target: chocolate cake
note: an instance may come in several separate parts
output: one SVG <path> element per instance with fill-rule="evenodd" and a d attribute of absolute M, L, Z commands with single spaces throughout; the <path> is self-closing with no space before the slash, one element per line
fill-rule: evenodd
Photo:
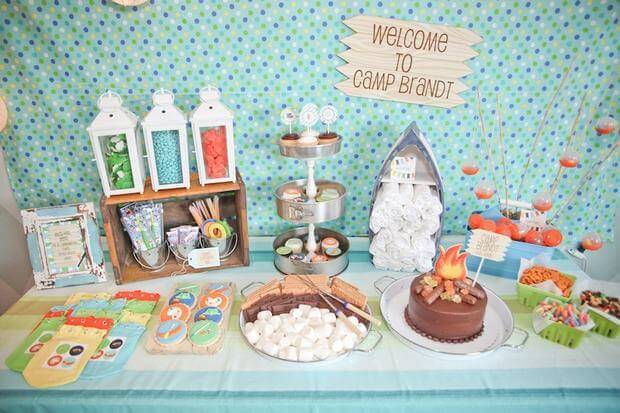
<path fill-rule="evenodd" d="M 435 265 L 435 271 L 426 273 L 414 278 L 410 286 L 409 302 L 404 311 L 405 320 L 411 328 L 420 334 L 437 341 L 458 343 L 472 340 L 480 335 L 483 329 L 483 321 L 487 304 L 487 296 L 483 288 L 478 285 L 473 286 L 472 280 L 466 278 L 467 271 L 465 265 L 466 253 L 459 254 L 460 245 L 455 245 L 444 251 L 441 247 L 441 253 Z"/>
<path fill-rule="evenodd" d="M 429 295 L 423 297 L 424 286 L 423 281 L 425 276 L 433 276 L 433 273 L 426 273 L 415 278 L 411 283 L 410 290 L 409 302 L 405 310 L 405 318 L 408 324 L 419 333 L 428 337 L 439 341 L 462 342 L 474 339 L 483 331 L 483 320 L 487 303 L 486 294 L 482 288 L 469 289 L 469 293 L 476 291 L 483 298 L 477 298 L 472 294 L 468 294 L 470 298 L 463 299 L 464 295 L 460 293 L 461 301 L 457 303 L 452 300 L 438 298 L 428 305 Z"/>

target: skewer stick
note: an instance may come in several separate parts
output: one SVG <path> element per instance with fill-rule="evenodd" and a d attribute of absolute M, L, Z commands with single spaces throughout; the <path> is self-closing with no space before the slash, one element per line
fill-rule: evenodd
<path fill-rule="evenodd" d="M 219 220 L 221 219 L 220 208 L 219 197 L 220 196 L 216 195 L 214 197 L 214 205 L 216 213 L 216 219 Z"/>
<path fill-rule="evenodd" d="M 565 150 L 568 150 L 570 147 L 573 139 L 576 134 L 576 128 L 582 113 L 583 107 L 588 94 L 587 90 L 583 95 L 581 99 L 579 107 L 571 128 L 569 135 L 567 139 Z M 559 184 L 560 177 L 564 167 L 559 163 L 557 172 L 550 191 L 550 195 L 552 196 L 557 188 Z"/>
<path fill-rule="evenodd" d="M 502 125 L 502 120 L 500 100 L 499 93 L 496 95 L 497 105 L 497 110 L 499 129 L 499 139 L 501 154 L 501 160 L 503 167 L 503 174 L 505 189 L 505 204 L 506 214 L 509 215 L 509 208 L 508 204 L 509 196 L 509 191 L 507 177 L 507 172 L 505 152 L 506 152 L 504 142 L 503 132 Z"/>
<path fill-rule="evenodd" d="M 481 100 L 480 91 L 478 87 L 477 92 L 477 105 L 479 114 L 480 122 L 484 144 L 486 146 L 488 155 L 488 159 L 490 166 L 493 182 L 495 189 L 495 195 L 496 195 L 500 212 L 501 214 L 501 205 L 500 198 L 498 194 L 498 189 L 497 182 L 495 174 L 494 165 L 492 158 L 491 148 L 487 138 L 486 128 L 485 128 L 482 109 L 481 104 Z"/>
<path fill-rule="evenodd" d="M 585 173 L 576 189 L 569 195 L 566 200 L 557 210 L 553 216 L 549 221 L 549 226 L 558 217 L 563 210 L 565 208 L 570 204 L 578 193 L 583 187 L 587 183 L 593 178 L 594 173 L 598 167 L 602 167 L 606 160 L 609 159 L 614 152 L 620 145 L 620 141 L 616 141 L 611 149 L 596 162 L 592 165 L 590 169 Z"/>
<path fill-rule="evenodd" d="M 521 192 L 527 172 L 539 141 L 545 126 L 552 108 L 559 93 L 563 87 L 568 77 L 572 70 L 573 65 L 576 60 L 577 56 L 575 56 L 567 69 L 546 108 L 542 119 L 537 130 L 534 141 L 529 151 L 528 155 L 517 192 L 516 201 L 520 200 Z"/>

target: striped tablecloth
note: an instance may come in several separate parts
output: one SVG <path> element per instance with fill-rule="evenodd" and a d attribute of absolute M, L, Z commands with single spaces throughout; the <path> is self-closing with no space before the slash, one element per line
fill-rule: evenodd
<path fill-rule="evenodd" d="M 480 281 L 504 298 L 513 313 L 516 325 L 530 331 L 529 341 L 521 351 L 502 349 L 484 358 L 468 361 L 446 361 L 428 357 L 405 346 L 384 327 L 380 328 L 385 338 L 371 354 L 354 353 L 342 361 L 319 367 L 305 368 L 276 364 L 263 358 L 248 348 L 240 335 L 238 317 L 241 298 L 237 295 L 223 351 L 214 356 L 150 356 L 140 344 L 122 374 L 97 381 L 79 381 L 56 389 L 38 390 L 29 387 L 20 375 L 0 365 L 0 411 L 13 412 L 23 410 L 67 413 L 72 411 L 105 412 L 129 411 L 142 412 L 169 411 L 174 408 L 198 410 L 267 412 L 318 411 L 356 412 L 384 410 L 397 411 L 520 412 L 529 411 L 578 412 L 597 409 L 607 412 L 620 410 L 620 341 L 590 334 L 578 349 L 570 349 L 539 338 L 531 329 L 531 311 L 516 301 L 514 281 L 483 275 Z M 172 278 L 167 278 L 119 286 L 110 283 L 45 291 L 30 291 L 0 318 L 0 358 L 5 359 L 24 338 L 50 306 L 63 303 L 67 296 L 77 291 L 116 291 L 122 289 L 142 289 L 168 295 L 177 281 L 233 280 L 239 289 L 253 281 L 264 281 L 277 275 L 273 266 L 269 239 L 252 239 L 252 262 L 250 267 Z M 379 314 L 379 296 L 372 283 L 385 274 L 400 277 L 405 274 L 377 271 L 370 262 L 366 240 L 352 240 L 351 262 L 343 277 L 353 282 L 370 296 L 370 306 L 375 314 Z M 554 263 L 558 268 L 579 276 L 585 276 L 570 260 L 558 254 Z"/>

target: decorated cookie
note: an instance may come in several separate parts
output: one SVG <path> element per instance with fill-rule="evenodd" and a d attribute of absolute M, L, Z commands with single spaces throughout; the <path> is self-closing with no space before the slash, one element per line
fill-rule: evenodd
<path fill-rule="evenodd" d="M 197 322 L 205 320 L 209 320 L 214 322 L 218 324 L 222 321 L 223 315 L 222 311 L 217 307 L 205 307 L 200 309 L 195 313 L 194 317 L 194 321 Z"/>
<path fill-rule="evenodd" d="M 189 320 L 191 311 L 190 307 L 188 305 L 178 302 L 164 307 L 160 314 L 160 321 L 163 322 L 168 321 L 173 319 L 177 319 L 185 322 Z"/>
<path fill-rule="evenodd" d="M 178 320 L 173 319 L 164 322 L 159 325 L 156 332 L 155 337 L 157 341 L 162 345 L 174 345 L 179 343 L 183 341 L 187 335 L 188 330 L 187 325 L 185 322 Z"/>
<path fill-rule="evenodd" d="M 228 284 L 220 283 L 209 283 L 205 288 L 205 290 L 208 294 L 212 292 L 216 292 L 224 295 L 228 297 L 230 297 L 232 290 Z"/>
<path fill-rule="evenodd" d="M 182 303 L 186 305 L 191 309 L 195 306 L 196 302 L 196 295 L 190 292 L 180 291 L 182 292 L 177 292 L 170 297 L 169 304 Z"/>
<path fill-rule="evenodd" d="M 207 346 L 215 342 L 219 335 L 219 327 L 215 322 L 208 320 L 196 322 L 191 328 L 189 334 L 189 339 L 192 344 L 199 346 Z"/>
<path fill-rule="evenodd" d="M 191 283 L 187 283 L 181 285 L 177 287 L 175 293 L 184 292 L 188 292 L 193 294 L 197 297 L 200 293 L 200 288 L 198 285 Z"/>
<path fill-rule="evenodd" d="M 217 291 L 212 291 L 205 295 L 201 296 L 199 302 L 199 307 L 217 307 L 222 311 L 226 309 L 228 305 L 229 300 L 227 296 Z"/>

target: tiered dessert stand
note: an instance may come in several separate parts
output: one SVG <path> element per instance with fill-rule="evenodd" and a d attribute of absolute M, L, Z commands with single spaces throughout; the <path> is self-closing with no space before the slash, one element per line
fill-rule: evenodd
<path fill-rule="evenodd" d="M 278 145 L 282 156 L 306 161 L 308 178 L 286 182 L 276 189 L 276 200 L 277 212 L 280 217 L 290 222 L 309 225 L 288 230 L 276 237 L 273 244 L 274 251 L 285 245 L 286 241 L 292 238 L 300 238 L 303 242 L 304 260 L 291 259 L 291 255 L 275 254 L 274 264 L 279 271 L 286 274 L 322 274 L 335 275 L 341 273 L 348 266 L 349 240 L 337 231 L 316 227 L 314 225 L 340 218 L 344 213 L 344 203 L 346 191 L 343 185 L 335 181 L 323 180 L 315 180 L 314 171 L 316 161 L 337 154 L 341 147 L 341 137 L 333 133 L 329 139 L 318 139 L 319 133 L 310 128 L 318 118 L 318 108 L 314 105 L 307 105 L 301 110 L 300 121 L 306 128 L 299 139 L 291 141 L 280 139 Z M 331 257 L 326 261 L 317 262 L 312 260 L 320 252 L 320 241 L 327 237 L 334 237 L 339 243 L 340 255 Z M 303 198 L 289 199 L 284 195 L 291 190 L 299 190 Z M 321 199 L 321 192 L 327 190 L 333 194 L 337 192 L 338 196 L 327 199 Z M 324 107 L 321 111 L 321 120 L 329 125 L 334 119 L 328 120 L 323 117 Z M 292 122 L 295 117 L 289 110 L 288 114 Z M 283 121 L 287 117 L 284 110 L 282 115 Z"/>

